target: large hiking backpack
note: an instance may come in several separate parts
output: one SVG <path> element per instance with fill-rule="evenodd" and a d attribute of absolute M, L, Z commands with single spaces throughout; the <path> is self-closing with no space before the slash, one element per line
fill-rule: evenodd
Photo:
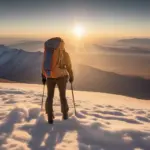
<path fill-rule="evenodd" d="M 46 78 L 50 77 L 51 76 L 51 72 L 52 58 L 54 52 L 58 47 L 63 40 L 62 39 L 58 37 L 53 37 L 55 38 L 52 38 L 48 40 L 44 43 L 44 56 L 43 61 L 42 72 Z"/>

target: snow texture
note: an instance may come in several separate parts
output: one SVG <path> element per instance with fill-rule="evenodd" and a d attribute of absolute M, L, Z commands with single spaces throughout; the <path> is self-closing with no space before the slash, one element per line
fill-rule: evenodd
<path fill-rule="evenodd" d="M 150 101 L 140 100 L 123 96 L 111 95 L 111 94 L 88 92 L 83 92 L 75 91 L 76 104 L 77 108 L 77 115 L 70 117 L 67 121 L 62 121 L 61 118 L 59 97 L 57 87 L 54 100 L 54 109 L 56 118 L 53 125 L 49 125 L 45 114 L 40 111 L 41 98 L 42 94 L 42 86 L 38 85 L 19 84 L 15 83 L 12 84 L 8 83 L 4 83 L 0 85 L 0 150 L 70 150 L 138 150 L 150 150 L 150 125 L 149 127 L 150 119 Z M 73 106 L 71 96 L 71 91 L 67 91 L 68 100 L 71 113 L 73 110 Z"/>

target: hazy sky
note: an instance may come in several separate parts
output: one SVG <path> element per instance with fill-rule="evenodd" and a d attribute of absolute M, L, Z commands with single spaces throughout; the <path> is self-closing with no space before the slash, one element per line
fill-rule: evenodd
<path fill-rule="evenodd" d="M 1 35 L 6 36 L 39 36 L 43 37 L 48 36 L 54 34 L 61 34 L 70 35 L 76 23 L 82 25 L 85 30 L 85 35 L 89 36 L 110 37 L 123 36 L 150 37 L 150 0 L 52 0 L 0 0 L 0 31 Z"/>

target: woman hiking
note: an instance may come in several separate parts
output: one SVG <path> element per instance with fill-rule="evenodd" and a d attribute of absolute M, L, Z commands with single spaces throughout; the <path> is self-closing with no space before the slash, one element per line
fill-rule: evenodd
<path fill-rule="evenodd" d="M 44 55 L 42 69 L 42 81 L 45 86 L 46 83 L 47 87 L 47 99 L 45 105 L 46 114 L 48 115 L 48 121 L 51 125 L 53 122 L 54 117 L 53 110 L 53 102 L 55 86 L 57 85 L 59 90 L 60 99 L 61 105 L 62 118 L 65 120 L 68 119 L 68 113 L 69 109 L 68 104 L 66 97 L 66 86 L 69 78 L 70 83 L 72 83 L 74 79 L 73 75 L 72 66 L 69 54 L 65 51 L 65 44 L 63 40 L 59 37 L 55 37 L 48 40 L 44 43 L 45 50 L 44 51 Z"/>

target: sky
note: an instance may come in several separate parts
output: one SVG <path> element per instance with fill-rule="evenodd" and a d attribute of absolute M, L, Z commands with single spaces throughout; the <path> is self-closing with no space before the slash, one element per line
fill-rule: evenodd
<path fill-rule="evenodd" d="M 84 36 L 87 37 L 150 37 L 150 18 L 149 20 L 150 12 L 150 0 L 52 0 L 4 0 L 0 0 L 0 30 L 1 36 L 8 37 L 14 36 L 15 37 L 47 37 L 51 35 L 56 35 L 75 36 L 73 33 L 75 26 L 80 26 L 84 31 Z"/>

